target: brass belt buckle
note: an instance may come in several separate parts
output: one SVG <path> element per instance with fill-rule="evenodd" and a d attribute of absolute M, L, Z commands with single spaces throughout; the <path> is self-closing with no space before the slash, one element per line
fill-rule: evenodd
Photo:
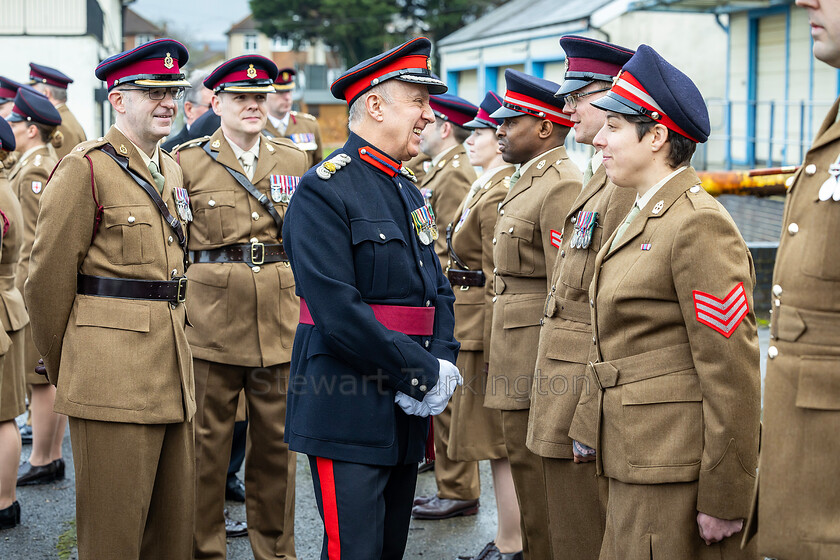
<path fill-rule="evenodd" d="M 177 290 L 176 299 L 178 303 L 183 303 L 185 300 L 187 285 L 187 277 L 183 276 L 178 278 L 178 286 Z"/>
<path fill-rule="evenodd" d="M 251 260 L 253 265 L 261 265 L 264 263 L 265 253 L 264 243 L 258 242 L 251 243 L 250 252 Z"/>

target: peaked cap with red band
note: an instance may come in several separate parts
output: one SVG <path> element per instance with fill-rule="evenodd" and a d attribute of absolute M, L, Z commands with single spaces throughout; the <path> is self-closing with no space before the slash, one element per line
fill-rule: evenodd
<path fill-rule="evenodd" d="M 19 88 L 14 101 L 14 106 L 11 114 L 6 118 L 10 122 L 19 122 L 38 123 L 50 126 L 56 126 L 60 125 L 62 120 L 58 111 L 49 100 L 48 98 L 32 88 L 25 86 Z"/>
<path fill-rule="evenodd" d="M 629 115 L 641 115 L 646 116 L 687 138 L 698 143 L 706 142 L 710 133 L 710 120 L 705 102 L 699 90 L 690 78 L 669 63 L 648 45 L 641 45 L 635 54 L 623 68 L 607 95 L 591 103 L 603 110 Z"/>
<path fill-rule="evenodd" d="M 40 83 L 64 89 L 66 89 L 70 83 L 73 83 L 73 79 L 56 69 L 34 63 L 30 63 L 30 72 L 29 76 L 31 84 L 35 84 Z"/>
<path fill-rule="evenodd" d="M 278 74 L 278 69 L 275 63 L 266 57 L 259 55 L 243 55 L 226 61 L 213 70 L 203 82 L 206 87 L 217 93 L 222 92 L 245 93 L 275 93 L 274 82 Z"/>
<path fill-rule="evenodd" d="M 445 93 L 448 88 L 443 82 L 431 75 L 429 57 L 431 50 L 431 44 L 428 38 L 418 37 L 388 51 L 360 63 L 346 71 L 331 85 L 330 90 L 336 99 L 345 99 L 350 106 L 360 96 L 375 86 L 388 80 L 393 79 L 427 86 L 430 94 L 436 95 Z"/>
<path fill-rule="evenodd" d="M 464 124 L 464 128 L 472 129 L 483 128 L 490 128 L 495 129 L 502 124 L 502 119 L 494 118 L 490 115 L 502 107 L 503 100 L 499 95 L 492 91 L 488 91 L 480 105 L 478 111 L 472 120 Z"/>
<path fill-rule="evenodd" d="M 507 68 L 505 75 L 507 89 L 503 101 L 503 106 L 492 114 L 491 117 L 501 119 L 518 117 L 526 114 L 551 121 L 562 126 L 571 127 L 575 125 L 562 110 L 564 101 L 553 96 L 560 86 L 556 83 Z"/>
<path fill-rule="evenodd" d="M 0 103 L 13 101 L 18 90 L 22 86 L 19 83 L 4 77 L 0 75 Z"/>
<path fill-rule="evenodd" d="M 99 64 L 95 71 L 96 77 L 106 82 L 108 90 L 116 86 L 128 83 L 143 87 L 153 88 L 160 87 L 192 87 L 180 69 L 188 60 L 188 52 L 184 45 L 172 39 L 159 39 L 144 44 L 130 50 L 109 57 Z"/>
<path fill-rule="evenodd" d="M 441 119 L 462 127 L 474 117 L 479 108 L 463 98 L 450 94 L 442 94 L 429 97 L 430 105 L 436 116 Z"/>
<path fill-rule="evenodd" d="M 13 152 L 16 147 L 16 141 L 12 130 L 8 122 L 4 119 L 0 119 L 0 151 Z"/>
<path fill-rule="evenodd" d="M 293 68 L 283 68 L 278 71 L 278 75 L 274 82 L 274 89 L 278 92 L 294 90 L 295 86 L 295 77 L 297 73 Z"/>
<path fill-rule="evenodd" d="M 635 51 L 609 43 L 592 38 L 572 35 L 568 35 L 560 38 L 559 43 L 566 55 L 566 69 L 563 83 L 554 96 L 561 97 L 578 90 L 595 81 L 604 81 L 611 82 L 621 69 L 630 59 Z"/>

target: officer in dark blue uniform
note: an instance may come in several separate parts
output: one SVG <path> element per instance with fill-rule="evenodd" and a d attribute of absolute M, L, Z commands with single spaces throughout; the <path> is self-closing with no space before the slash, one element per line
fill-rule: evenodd
<path fill-rule="evenodd" d="M 302 178 L 285 216 L 284 240 L 301 300 L 301 315 L 292 356 L 285 438 L 292 450 L 309 455 L 318 506 L 326 529 L 321 559 L 402 559 L 406 542 L 418 465 L 430 443 L 428 415 L 440 414 L 461 378 L 454 365 L 460 345 L 454 339 L 453 293 L 434 252 L 434 241 L 438 234 L 433 214 L 401 163 L 418 154 L 421 131 L 435 120 L 428 95 L 446 92 L 446 86 L 428 71 L 429 40 L 417 38 L 348 70 L 330 87 L 334 96 L 350 103 L 350 137 L 344 146 Z"/>

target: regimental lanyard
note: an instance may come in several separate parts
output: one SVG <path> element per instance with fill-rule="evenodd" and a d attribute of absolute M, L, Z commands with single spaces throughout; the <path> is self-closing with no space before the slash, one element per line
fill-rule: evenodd
<path fill-rule="evenodd" d="M 424 245 L 429 245 L 435 241 L 438 237 L 438 232 L 436 226 L 434 214 L 427 200 L 423 207 L 417 209 L 411 212 L 412 221 L 419 239 Z"/>
<path fill-rule="evenodd" d="M 830 177 L 824 182 L 819 191 L 818 197 L 820 201 L 825 201 L 832 199 L 835 201 L 840 201 L 840 156 L 839 154 L 837 160 L 829 166 L 829 171 Z"/>
<path fill-rule="evenodd" d="M 574 233 L 570 243 L 571 248 L 578 249 L 585 249 L 589 247 L 591 243 L 594 230 L 597 225 L 597 221 L 598 211 L 585 211 L 581 210 L 576 217 Z"/>

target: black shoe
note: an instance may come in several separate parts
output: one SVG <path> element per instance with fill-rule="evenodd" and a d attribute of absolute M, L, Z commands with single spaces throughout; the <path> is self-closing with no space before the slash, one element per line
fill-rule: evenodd
<path fill-rule="evenodd" d="M 20 521 L 20 508 L 19 503 L 16 501 L 6 508 L 0 510 L 0 529 L 5 529 L 14 528 Z"/>
<path fill-rule="evenodd" d="M 63 458 L 59 458 L 52 462 L 56 465 L 56 480 L 65 480 L 65 471 L 66 467 L 65 462 Z"/>
<path fill-rule="evenodd" d="M 227 478 L 225 493 L 225 499 L 230 501 L 241 502 L 245 502 L 245 488 L 243 483 L 235 475 Z"/>
<path fill-rule="evenodd" d="M 28 460 L 19 466 L 16 486 L 21 486 L 47 484 L 56 480 L 57 470 L 57 464 L 53 462 L 40 466 L 33 466 Z"/>
<path fill-rule="evenodd" d="M 32 444 L 32 429 L 31 425 L 25 424 L 20 429 L 21 438 L 22 444 Z"/>

